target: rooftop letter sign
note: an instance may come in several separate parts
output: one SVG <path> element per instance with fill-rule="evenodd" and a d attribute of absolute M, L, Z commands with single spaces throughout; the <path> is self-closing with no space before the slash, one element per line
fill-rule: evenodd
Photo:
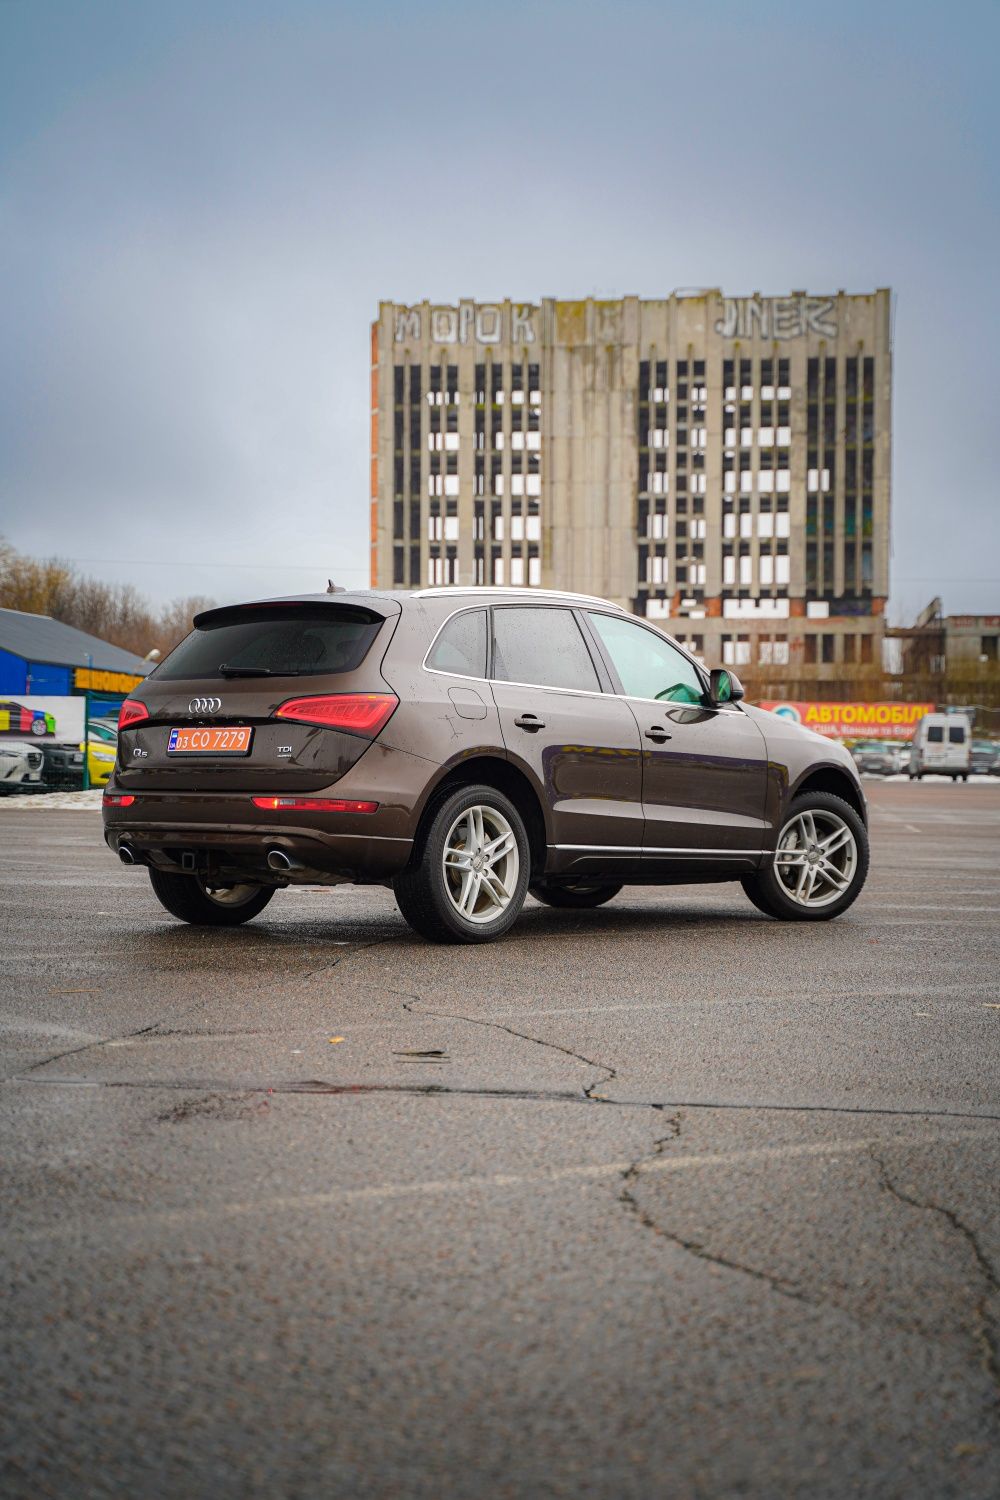
<path fill-rule="evenodd" d="M 442 344 L 467 344 L 471 342 L 484 345 L 498 344 L 503 341 L 505 333 L 512 344 L 531 344 L 535 342 L 534 311 L 533 306 L 514 304 L 508 311 L 502 305 L 461 302 L 458 307 L 434 306 L 429 309 L 426 331 L 431 342 Z M 420 340 L 424 331 L 424 317 L 420 307 L 396 309 L 394 340 L 397 344 Z"/>
<path fill-rule="evenodd" d="M 759 297 L 723 298 L 723 317 L 715 323 L 715 333 L 726 338 L 752 338 L 755 332 L 763 338 L 782 340 L 813 333 L 830 339 L 837 336 L 837 322 L 833 314 L 834 299 L 800 295 L 766 298 Z"/>

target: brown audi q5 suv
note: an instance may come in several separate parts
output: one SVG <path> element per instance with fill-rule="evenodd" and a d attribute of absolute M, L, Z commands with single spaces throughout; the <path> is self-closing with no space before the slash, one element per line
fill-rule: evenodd
<path fill-rule="evenodd" d="M 146 865 L 155 894 L 170 913 L 190 923 L 232 925 L 251 919 L 285 885 L 351 882 L 390 885 L 409 925 L 433 941 L 476 942 L 500 936 L 513 926 L 528 892 L 554 908 L 596 908 L 629 883 L 664 884 L 739 880 L 752 903 L 770 916 L 793 920 L 828 920 L 852 905 L 869 867 L 866 804 L 853 760 L 840 746 L 746 703 L 734 673 L 704 668 L 659 630 L 598 599 L 534 590 L 431 588 L 414 592 L 355 592 L 272 600 L 210 610 L 196 617 L 193 630 L 121 708 L 116 769 L 104 796 L 105 838 L 126 865 Z"/>

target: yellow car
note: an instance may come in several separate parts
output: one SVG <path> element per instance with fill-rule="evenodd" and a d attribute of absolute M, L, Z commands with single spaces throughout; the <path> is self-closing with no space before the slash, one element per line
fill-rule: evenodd
<path fill-rule="evenodd" d="M 90 726 L 89 744 L 87 754 L 89 779 L 91 787 L 102 787 L 106 785 L 114 768 L 117 752 L 117 734 L 113 727 L 94 721 Z M 81 742 L 80 747 L 81 751 L 85 748 Z"/>

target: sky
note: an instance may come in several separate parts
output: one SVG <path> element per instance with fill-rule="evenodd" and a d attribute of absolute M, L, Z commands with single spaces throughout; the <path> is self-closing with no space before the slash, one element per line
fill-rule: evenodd
<path fill-rule="evenodd" d="M 938 593 L 948 612 L 1000 613 L 1000 531 L 995 432 L 1000 416 L 1000 94 L 995 85 L 1000 6 L 992 3 L 684 3 L 386 3 L 237 0 L 0 0 L 0 532 L 22 552 L 72 559 L 86 574 L 134 584 L 155 602 L 196 594 L 226 600 L 367 583 L 368 331 L 379 301 L 665 295 L 676 287 L 719 286 L 727 293 L 893 289 L 896 301 L 891 620 L 904 623 Z"/>

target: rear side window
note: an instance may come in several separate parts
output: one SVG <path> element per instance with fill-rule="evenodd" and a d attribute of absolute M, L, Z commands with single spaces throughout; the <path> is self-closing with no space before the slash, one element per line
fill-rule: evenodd
<path fill-rule="evenodd" d="M 937 725 L 928 726 L 927 735 L 927 741 L 930 743 L 943 743 L 944 739 L 944 735 L 943 726 Z"/>
<path fill-rule="evenodd" d="M 580 690 L 601 691 L 597 674 L 577 622 L 569 610 L 561 608 L 512 606 L 496 608 L 494 612 L 494 676 L 496 680 Z"/>
<path fill-rule="evenodd" d="M 327 675 L 353 671 L 362 663 L 382 623 L 382 619 L 361 608 L 319 605 L 286 609 L 267 607 L 214 611 L 170 654 L 156 672 L 157 679 L 217 678 L 223 665 L 236 675 Z"/>
<path fill-rule="evenodd" d="M 485 610 L 479 609 L 456 615 L 445 624 L 438 636 L 428 657 L 427 666 L 437 671 L 480 678 L 484 678 L 486 674 L 487 640 L 487 619 Z"/>
<path fill-rule="evenodd" d="M 964 744 L 965 740 L 965 731 L 964 726 L 949 726 L 949 741 L 953 744 Z"/>

